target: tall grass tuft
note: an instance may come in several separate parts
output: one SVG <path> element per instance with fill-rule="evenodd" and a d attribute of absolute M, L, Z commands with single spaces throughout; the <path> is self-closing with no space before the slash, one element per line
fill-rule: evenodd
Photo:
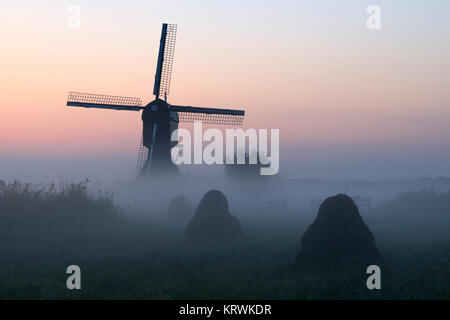
<path fill-rule="evenodd" d="M 4 230 L 20 226 L 38 228 L 43 226 L 47 227 L 51 226 L 58 227 L 66 225 L 74 225 L 82 223 L 99 223 L 103 221 L 109 221 L 116 218 L 119 214 L 119 210 L 114 204 L 112 200 L 112 194 L 110 194 L 99 191 L 97 195 L 90 195 L 87 190 L 88 180 L 77 183 L 66 184 L 58 191 L 53 183 L 48 187 L 35 190 L 27 184 L 23 184 L 17 181 L 0 187 L 0 228 Z"/>

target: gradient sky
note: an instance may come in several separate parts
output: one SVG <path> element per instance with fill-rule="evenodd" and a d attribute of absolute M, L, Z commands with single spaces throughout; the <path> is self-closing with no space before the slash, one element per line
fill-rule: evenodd
<path fill-rule="evenodd" d="M 133 176 L 141 128 L 140 113 L 65 107 L 68 90 L 142 97 L 145 102 L 151 101 L 161 22 L 178 23 L 178 30 L 170 104 L 246 108 L 245 128 L 279 128 L 281 140 L 281 171 L 287 178 L 374 179 L 450 176 L 450 2 L 413 0 L 379 1 L 266 1 L 167 1 L 46 1 L 2 0 L 0 6 L 0 179 L 40 180 L 64 174 L 71 177 L 91 176 L 100 179 L 116 177 L 129 179 Z M 370 32 L 366 27 L 366 8 L 372 4 L 380 5 L 382 12 L 382 29 Z M 81 29 L 70 31 L 66 27 L 68 5 L 78 5 L 81 9 Z"/>

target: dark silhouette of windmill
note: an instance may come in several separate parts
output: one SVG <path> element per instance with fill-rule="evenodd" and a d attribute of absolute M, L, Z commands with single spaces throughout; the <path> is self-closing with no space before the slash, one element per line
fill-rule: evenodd
<path fill-rule="evenodd" d="M 153 93 L 156 99 L 143 106 L 140 98 L 104 95 L 74 92 L 69 92 L 67 106 L 135 111 L 142 111 L 143 130 L 136 171 L 139 177 L 162 175 L 166 176 L 179 173 L 178 168 L 171 160 L 170 149 L 179 142 L 171 140 L 171 133 L 178 128 L 178 122 L 191 122 L 200 121 L 207 124 L 236 125 L 241 125 L 244 118 L 245 111 L 239 110 L 171 105 L 167 103 L 167 95 L 169 95 L 176 36 L 177 25 L 163 23 Z"/>

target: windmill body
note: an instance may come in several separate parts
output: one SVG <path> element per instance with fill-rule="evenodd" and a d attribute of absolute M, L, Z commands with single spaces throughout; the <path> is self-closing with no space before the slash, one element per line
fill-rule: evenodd
<path fill-rule="evenodd" d="M 209 124 L 228 125 L 241 125 L 245 114 L 242 110 L 218 108 L 206 108 L 187 106 L 178 106 L 167 103 L 167 95 L 169 95 L 176 35 L 176 25 L 163 23 L 155 79 L 154 90 L 155 100 L 143 106 L 140 98 L 74 92 L 70 92 L 66 106 L 92 108 L 99 108 L 132 111 L 142 111 L 143 126 L 141 144 L 138 156 L 137 173 L 140 178 L 176 175 L 180 174 L 178 168 L 172 161 L 170 149 L 178 142 L 171 140 L 172 132 L 177 129 L 179 122 L 193 122 L 198 121 Z"/>
<path fill-rule="evenodd" d="M 171 161 L 171 155 L 170 150 L 172 146 L 177 144 L 177 141 L 171 141 L 172 132 L 177 128 L 178 124 L 176 113 L 172 116 L 167 103 L 163 100 L 157 99 L 148 104 L 142 112 L 143 130 L 142 145 L 150 151 L 140 170 L 143 171 L 139 173 L 141 177 L 162 175 L 160 176 L 175 175 L 179 173 L 178 167 Z"/>

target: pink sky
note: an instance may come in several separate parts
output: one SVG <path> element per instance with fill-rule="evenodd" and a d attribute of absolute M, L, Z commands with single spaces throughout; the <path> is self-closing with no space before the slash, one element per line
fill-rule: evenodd
<path fill-rule="evenodd" d="M 449 27 L 446 23 L 440 35 L 435 34 L 427 11 L 417 26 L 406 25 L 409 17 L 393 18 L 400 8 L 385 4 L 384 25 L 380 31 L 368 31 L 365 27 L 365 5 L 349 6 L 342 17 L 308 17 L 308 10 L 315 13 L 318 9 L 307 6 L 298 13 L 306 19 L 294 19 L 291 1 L 281 4 L 270 25 L 266 24 L 268 12 L 242 8 L 247 19 L 233 19 L 233 13 L 212 7 L 210 15 L 201 20 L 183 13 L 184 8 L 171 1 L 172 11 L 164 17 L 149 11 L 147 19 L 142 19 L 143 1 L 121 13 L 119 0 L 106 9 L 80 0 L 82 11 L 82 29 L 70 32 L 65 26 L 67 3 L 50 1 L 22 2 L 7 2 L 0 15 L 0 36 L 2 40 L 0 89 L 2 99 L 0 113 L 0 153 L 9 156 L 98 156 L 135 154 L 141 130 L 140 113 L 70 108 L 65 106 L 68 90 L 141 97 L 146 102 L 151 100 L 161 21 L 179 24 L 170 103 L 211 107 L 233 107 L 246 109 L 245 127 L 262 128 L 278 128 L 286 151 L 306 145 L 324 149 L 328 145 L 365 146 L 412 146 L 417 151 L 418 146 L 442 148 L 450 142 L 450 89 Z M 410 18 L 421 13 L 410 12 Z"/>

